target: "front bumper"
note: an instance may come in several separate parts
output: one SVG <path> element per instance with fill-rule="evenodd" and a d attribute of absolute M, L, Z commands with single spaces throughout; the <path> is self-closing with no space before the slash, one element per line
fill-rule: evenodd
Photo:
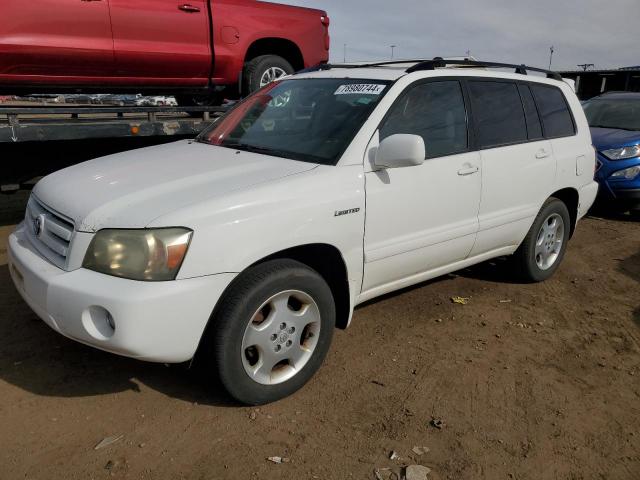
<path fill-rule="evenodd" d="M 81 268 L 70 272 L 59 269 L 40 256 L 27 238 L 24 222 L 10 235 L 8 253 L 10 273 L 18 291 L 27 303 L 44 322 L 59 333 L 85 344 L 110 352 L 147 361 L 177 363 L 190 360 L 195 353 L 214 306 L 236 274 L 224 274 L 164 282 L 141 282 L 113 277 Z"/>
<path fill-rule="evenodd" d="M 622 189 L 622 188 L 613 190 L 613 194 L 617 203 L 622 206 L 628 209 L 633 210 L 640 209 L 640 187 L 638 188 Z"/>
<path fill-rule="evenodd" d="M 614 172 L 635 166 L 640 164 L 640 159 L 635 158 L 617 161 L 610 161 L 600 154 L 597 156 L 601 166 L 596 175 L 596 179 L 600 183 L 601 187 L 599 196 L 601 201 L 628 209 L 640 209 L 640 177 L 630 180 L 615 180 L 610 178 Z"/>

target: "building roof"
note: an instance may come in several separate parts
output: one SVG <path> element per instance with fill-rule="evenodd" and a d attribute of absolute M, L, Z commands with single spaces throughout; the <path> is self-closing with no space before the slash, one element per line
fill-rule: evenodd
<path fill-rule="evenodd" d="M 627 73 L 632 72 L 630 73 L 640 72 L 640 65 L 635 67 L 628 67 L 616 69 L 591 69 L 586 71 L 581 69 L 577 70 L 569 70 L 559 71 L 559 73 L 563 75 L 566 74 L 604 74 Z"/>

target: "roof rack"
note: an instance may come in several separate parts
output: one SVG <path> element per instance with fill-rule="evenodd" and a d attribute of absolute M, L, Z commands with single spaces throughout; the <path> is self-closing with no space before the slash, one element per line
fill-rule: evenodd
<path fill-rule="evenodd" d="M 559 73 L 550 70 L 527 66 L 523 64 L 519 65 L 513 64 L 493 62 L 489 62 L 466 60 L 448 60 L 437 57 L 433 59 L 420 62 L 406 70 L 407 73 L 426 70 L 434 70 L 437 68 L 444 68 L 449 65 L 473 67 L 496 68 L 514 68 L 517 74 L 527 75 L 529 71 L 544 73 L 550 78 L 557 80 L 562 81 L 562 77 Z"/>
<path fill-rule="evenodd" d="M 323 63 L 301 70 L 295 73 L 307 73 L 326 70 L 337 69 L 348 69 L 367 68 L 390 65 L 416 64 L 428 61 L 424 59 L 410 59 L 408 60 L 396 60 L 367 63 L 349 63 L 337 64 Z"/>
<path fill-rule="evenodd" d="M 471 60 L 449 60 L 438 57 L 429 60 L 423 59 L 412 59 L 385 61 L 381 62 L 357 64 L 331 64 L 327 63 L 318 65 L 304 70 L 297 73 L 302 73 L 339 68 L 348 69 L 367 68 L 392 65 L 415 64 L 406 70 L 406 74 L 418 71 L 431 70 L 438 68 L 444 68 L 450 65 L 472 67 L 497 68 L 507 68 L 514 69 L 517 74 L 527 75 L 529 71 L 543 73 L 549 78 L 562 81 L 561 75 L 554 71 L 529 66 L 494 62 L 487 62 Z"/>

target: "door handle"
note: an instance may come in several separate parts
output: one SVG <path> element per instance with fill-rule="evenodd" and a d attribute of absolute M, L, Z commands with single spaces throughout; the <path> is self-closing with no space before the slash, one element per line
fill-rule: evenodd
<path fill-rule="evenodd" d="M 81 1 L 86 3 L 93 2 L 98 2 L 103 0 L 81 0 Z"/>
<path fill-rule="evenodd" d="M 548 157 L 551 155 L 544 149 L 540 149 L 535 155 L 536 158 L 539 159 L 543 159 Z"/>
<path fill-rule="evenodd" d="M 459 176 L 466 176 L 474 174 L 478 172 L 480 167 L 468 164 L 467 164 L 465 165 L 464 165 L 462 169 L 458 170 L 458 172 L 457 172 Z"/>
<path fill-rule="evenodd" d="M 178 9 L 185 12 L 190 13 L 197 13 L 201 11 L 202 10 L 198 7 L 188 4 L 185 4 L 178 6 Z"/>

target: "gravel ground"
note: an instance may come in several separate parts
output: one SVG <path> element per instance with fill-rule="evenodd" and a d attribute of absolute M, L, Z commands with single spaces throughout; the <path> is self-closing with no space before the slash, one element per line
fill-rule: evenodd
<path fill-rule="evenodd" d="M 431 468 L 430 479 L 640 479 L 640 224 L 622 216 L 611 219 L 589 218 L 581 223 L 558 275 L 544 284 L 524 285 L 512 282 L 503 261 L 491 262 L 378 299 L 357 309 L 351 329 L 337 332 L 327 362 L 309 385 L 291 398 L 257 409 L 233 405 L 216 384 L 181 367 L 148 364 L 107 354 L 65 339 L 38 321 L 11 285 L 4 252 L 0 246 L 0 479 L 273 479 L 366 479 L 391 478 L 405 465 L 420 464 Z M 118 441 L 96 451 L 97 443 L 114 435 Z M 451 302 L 453 295 L 470 298 L 466 306 Z M 21 218 L 21 211 L 8 213 L 5 205 L 3 218 Z M 277 465 L 266 459 L 274 455 L 290 461 Z M 415 446 L 428 447 L 427 453 L 414 453 Z M 0 229 L 3 245 L 10 226 Z M 399 458 L 390 460 L 392 450 Z"/>

